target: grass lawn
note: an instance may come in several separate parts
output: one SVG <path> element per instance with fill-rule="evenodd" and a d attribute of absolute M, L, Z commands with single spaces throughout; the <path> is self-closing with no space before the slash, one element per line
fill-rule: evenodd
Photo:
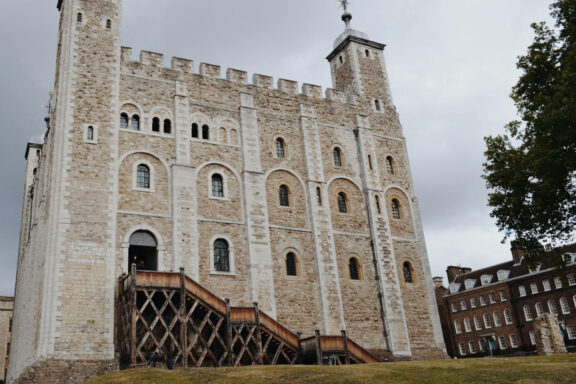
<path fill-rule="evenodd" d="M 122 383 L 155 384 L 194 384 L 198 383 L 235 384 L 313 383 L 366 384 L 380 383 L 403 384 L 449 384 L 454 383 L 463 384 L 467 383 L 506 384 L 543 384 L 576 383 L 576 354 L 548 357 L 482 358 L 472 359 L 417 362 L 406 362 L 330 367 L 306 366 L 273 366 L 261 367 L 182 369 L 171 371 L 156 369 L 125 370 L 90 380 L 85 384 L 118 384 Z"/>

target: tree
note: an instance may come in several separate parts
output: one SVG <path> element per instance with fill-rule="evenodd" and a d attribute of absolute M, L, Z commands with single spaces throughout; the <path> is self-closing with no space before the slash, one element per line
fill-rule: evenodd
<path fill-rule="evenodd" d="M 505 134 L 485 138 L 487 149 L 485 153 L 484 177 L 490 190 L 488 202 L 499 229 L 508 237 L 514 237 L 527 251 L 526 261 L 534 265 L 541 257 L 542 244 L 549 242 L 556 247 L 574 240 L 574 225 L 576 221 L 576 0 L 557 0 L 551 6 L 551 14 L 555 20 L 555 27 L 551 28 L 545 23 L 531 24 L 536 36 L 526 55 L 518 58 L 517 66 L 523 73 L 511 93 L 521 120 L 510 122 L 505 128 Z"/>

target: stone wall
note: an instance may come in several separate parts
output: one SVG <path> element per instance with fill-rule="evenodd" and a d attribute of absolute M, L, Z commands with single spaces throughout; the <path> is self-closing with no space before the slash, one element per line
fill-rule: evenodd
<path fill-rule="evenodd" d="M 13 312 L 14 298 L 0 297 L 0 379 L 5 381 L 9 357 L 11 341 L 11 335 L 13 316 Z"/>

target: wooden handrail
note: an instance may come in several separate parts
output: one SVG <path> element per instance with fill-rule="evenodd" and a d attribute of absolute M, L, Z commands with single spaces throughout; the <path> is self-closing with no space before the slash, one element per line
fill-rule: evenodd
<path fill-rule="evenodd" d="M 260 317 L 261 325 L 263 326 L 284 340 L 293 347 L 298 348 L 298 336 L 279 323 L 275 320 L 270 317 L 265 313 L 260 311 Z"/>

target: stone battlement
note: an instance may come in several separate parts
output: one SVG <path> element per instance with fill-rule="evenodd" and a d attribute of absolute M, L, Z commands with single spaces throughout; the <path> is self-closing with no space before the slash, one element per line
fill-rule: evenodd
<path fill-rule="evenodd" d="M 123 64 L 135 63 L 153 68 L 175 71 L 180 73 L 197 75 L 209 78 L 225 80 L 241 85 L 252 86 L 265 89 L 280 91 L 290 95 L 298 95 L 313 99 L 325 99 L 329 101 L 354 104 L 354 98 L 345 92 L 329 88 L 327 88 L 323 94 L 323 88 L 318 85 L 303 83 L 300 89 L 298 82 L 281 78 L 277 80 L 276 87 L 274 87 L 274 77 L 260 74 L 253 74 L 251 84 L 248 80 L 248 72 L 231 68 L 227 68 L 225 77 L 222 76 L 221 66 L 207 63 L 200 63 L 196 72 L 193 60 L 175 57 L 172 57 L 170 67 L 164 67 L 164 54 L 141 50 L 139 60 L 134 60 L 132 56 L 132 48 L 126 47 L 122 47 L 122 51 L 121 56 Z"/>

